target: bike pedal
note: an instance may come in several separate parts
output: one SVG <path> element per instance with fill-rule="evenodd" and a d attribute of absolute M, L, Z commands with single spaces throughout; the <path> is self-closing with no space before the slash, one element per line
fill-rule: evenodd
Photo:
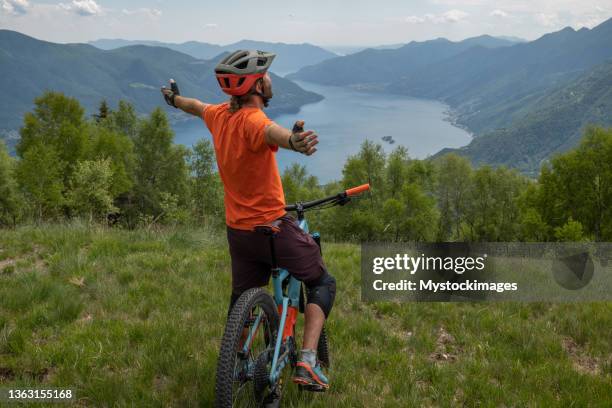
<path fill-rule="evenodd" d="M 318 385 L 309 385 L 299 384 L 298 386 L 299 390 L 303 391 L 316 392 L 322 392 L 320 393 L 326 392 L 327 389 L 325 387 Z"/>

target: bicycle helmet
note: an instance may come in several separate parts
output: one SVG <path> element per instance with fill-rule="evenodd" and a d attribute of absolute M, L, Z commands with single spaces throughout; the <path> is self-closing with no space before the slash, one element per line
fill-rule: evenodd
<path fill-rule="evenodd" d="M 238 50 L 225 57 L 215 68 L 215 73 L 220 86 L 224 93 L 234 96 L 238 96 L 245 95 L 251 88 L 258 79 L 263 77 L 277 54 L 255 50 Z"/>

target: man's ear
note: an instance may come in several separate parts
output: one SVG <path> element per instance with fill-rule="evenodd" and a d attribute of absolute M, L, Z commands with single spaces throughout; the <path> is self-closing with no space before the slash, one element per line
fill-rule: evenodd
<path fill-rule="evenodd" d="M 264 88 L 263 84 L 264 86 L 263 78 L 262 80 L 261 78 L 257 80 L 255 86 L 256 91 L 260 93 L 263 93 Z"/>

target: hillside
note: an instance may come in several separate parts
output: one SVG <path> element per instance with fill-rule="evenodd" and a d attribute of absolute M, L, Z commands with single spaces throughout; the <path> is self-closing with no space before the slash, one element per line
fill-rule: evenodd
<path fill-rule="evenodd" d="M 432 64 L 412 75 L 406 75 L 387 87 L 387 90 L 420 97 L 443 100 L 455 108 L 459 116 L 459 122 L 476 134 L 508 125 L 514 119 L 524 114 L 524 106 L 538 99 L 549 90 L 573 79 L 585 71 L 612 58 L 612 19 L 591 30 L 583 29 L 576 31 L 568 27 L 558 32 L 548 34 L 535 41 L 515 45 L 511 47 L 491 49 L 475 47 L 436 64 Z"/>
<path fill-rule="evenodd" d="M 306 67 L 295 73 L 288 76 L 288 78 L 302 80 L 329 85 L 363 85 L 382 88 L 386 86 L 391 82 L 407 75 L 418 72 L 422 68 L 451 57 L 475 46 L 491 47 L 510 46 L 512 42 L 495 38 L 490 36 L 473 37 L 460 42 L 454 42 L 441 38 L 423 42 L 411 42 L 401 47 L 394 49 L 379 49 L 371 48 L 346 56 L 329 59 L 318 64 Z"/>
<path fill-rule="evenodd" d="M 106 51 L 84 44 L 56 44 L 38 40 L 13 31 L 0 30 L 0 72 L 5 84 L 4 91 L 0 97 L 0 127 L 5 131 L 18 128 L 21 124 L 23 114 L 32 109 L 34 99 L 47 89 L 60 91 L 78 99 L 91 114 L 103 98 L 113 106 L 121 99 L 132 102 L 139 113 L 146 113 L 159 106 L 163 106 L 176 116 L 176 111 L 166 106 L 159 92 L 159 86 L 166 84 L 170 77 L 175 78 L 179 84 L 183 93 L 206 101 L 217 102 L 225 99 L 213 75 L 213 69 L 216 61 L 196 59 L 190 56 L 167 48 L 138 45 Z M 273 116 L 285 112 L 295 112 L 304 104 L 320 100 L 322 96 L 304 90 L 290 81 L 272 74 L 276 96 L 267 112 Z"/>
<path fill-rule="evenodd" d="M 155 41 L 134 41 L 118 39 L 99 39 L 88 43 L 100 49 L 109 50 L 132 45 L 144 45 L 164 47 L 187 54 L 199 59 L 211 59 L 222 53 L 239 49 L 259 49 L 277 53 L 277 57 L 274 62 L 271 71 L 282 75 L 296 71 L 305 66 L 316 64 L 330 58 L 336 57 L 337 55 L 325 49 L 307 43 L 299 44 L 291 44 L 244 40 L 223 46 L 215 44 L 193 41 L 182 43 L 167 43 Z"/>
<path fill-rule="evenodd" d="M 116 230 L 71 224 L 24 227 L 0 233 L 0 380 L 4 387 L 27 385 L 31 388 L 71 388 L 76 396 L 70 406 L 213 406 L 217 352 L 225 321 L 230 290 L 230 262 L 223 234 L 205 230 Z M 549 304 L 491 303 L 470 304 L 464 303 L 427 304 L 363 303 L 360 297 L 359 246 L 352 244 L 327 244 L 323 236 L 323 252 L 326 263 L 338 281 L 335 305 L 327 324 L 331 353 L 331 390 L 323 394 L 302 393 L 289 383 L 283 406 L 301 407 L 444 406 L 466 405 L 501 406 L 542 406 L 551 407 L 588 406 L 610 400 L 612 304 L 606 303 Z"/>
<path fill-rule="evenodd" d="M 461 149 L 446 149 L 440 153 L 454 151 L 471 159 L 474 163 L 512 166 L 531 174 L 536 174 L 543 161 L 555 153 L 566 151 L 577 144 L 585 127 L 590 124 L 605 126 L 612 126 L 612 62 L 608 62 L 588 71 L 566 85 L 560 86 L 529 102 L 520 109 L 526 113 L 507 127 L 490 132 L 476 138 L 467 146 Z"/>
<path fill-rule="evenodd" d="M 326 61 L 313 67 L 307 67 L 288 77 L 327 84 L 332 83 L 444 101 L 453 108 L 455 122 L 476 135 L 472 145 L 460 151 L 478 163 L 503 164 L 532 172 L 552 153 L 574 146 L 584 125 L 590 123 L 607 125 L 612 122 L 612 110 L 600 108 L 608 106 L 606 88 L 598 89 L 588 84 L 593 81 L 607 87 L 606 70 L 590 73 L 595 67 L 612 59 L 612 18 L 592 29 L 584 28 L 576 31 L 569 27 L 543 36 L 537 40 L 503 47 L 485 47 L 482 38 L 470 42 L 452 43 L 440 40 L 411 44 L 396 50 L 368 50 L 355 54 Z M 582 99 L 564 97 L 568 91 L 590 96 Z"/>

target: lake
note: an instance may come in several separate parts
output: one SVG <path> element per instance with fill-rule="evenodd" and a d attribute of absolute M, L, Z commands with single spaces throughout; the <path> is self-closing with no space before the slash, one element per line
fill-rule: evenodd
<path fill-rule="evenodd" d="M 290 128 L 296 120 L 304 120 L 306 129 L 315 130 L 319 136 L 318 150 L 313 156 L 307 157 L 282 149 L 278 151 L 277 158 L 281 170 L 295 162 L 304 164 L 310 173 L 317 176 L 322 183 L 341 178 L 343 166 L 348 156 L 357 153 L 362 142 L 368 139 L 381 144 L 387 153 L 400 144 L 405 146 L 412 158 L 425 158 L 446 147 L 460 147 L 468 144 L 472 136 L 464 130 L 454 126 L 448 120 L 448 106 L 437 101 L 418 99 L 404 96 L 361 92 L 346 88 L 319 85 L 300 81 L 296 81 L 302 88 L 319 93 L 325 97 L 322 101 L 303 106 L 298 114 L 280 115 L 274 119 L 277 124 Z M 211 137 L 201 120 L 194 119 L 173 126 L 176 133 L 176 142 L 190 146 L 202 137 Z M 391 136 L 395 143 L 391 144 L 383 140 L 384 136 Z"/>

